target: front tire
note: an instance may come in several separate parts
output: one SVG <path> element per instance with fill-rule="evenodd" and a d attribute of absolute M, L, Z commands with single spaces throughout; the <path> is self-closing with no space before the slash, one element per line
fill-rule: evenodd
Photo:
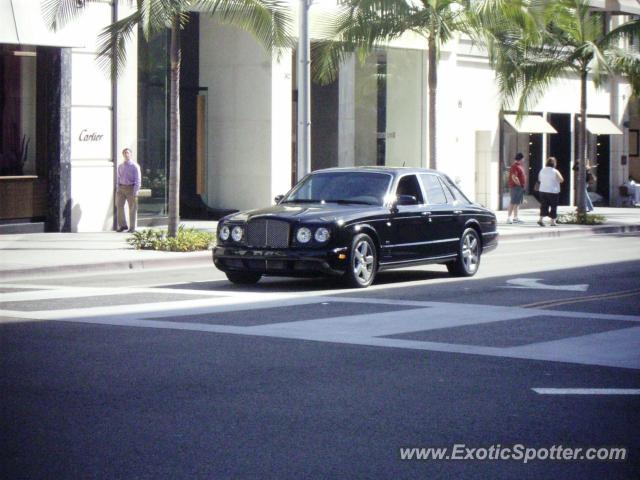
<path fill-rule="evenodd" d="M 249 285 L 256 284 L 261 278 L 263 274 L 251 272 L 225 272 L 226 275 L 229 281 L 235 284 L 245 285 Z"/>
<path fill-rule="evenodd" d="M 480 238 L 476 230 L 472 228 L 469 228 L 464 231 L 459 244 L 458 253 L 458 257 L 455 261 L 449 262 L 446 265 L 448 270 L 451 275 L 461 277 L 470 277 L 476 274 L 480 264 L 481 254 L 481 243 Z"/>
<path fill-rule="evenodd" d="M 357 288 L 366 288 L 372 284 L 377 272 L 377 251 L 373 240 L 366 234 L 359 234 L 353 237 L 351 246 L 349 264 L 344 276 L 345 283 L 350 287 Z"/>

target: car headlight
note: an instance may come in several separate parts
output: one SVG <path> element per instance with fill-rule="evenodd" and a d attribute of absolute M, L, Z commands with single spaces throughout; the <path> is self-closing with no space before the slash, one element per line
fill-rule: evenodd
<path fill-rule="evenodd" d="M 314 236 L 315 240 L 320 243 L 323 243 L 328 241 L 330 237 L 330 233 L 328 229 L 323 227 L 316 229 Z"/>
<path fill-rule="evenodd" d="M 230 234 L 230 230 L 228 226 L 224 225 L 220 230 L 219 236 L 221 240 L 226 241 L 229 239 Z"/>
<path fill-rule="evenodd" d="M 234 226 L 231 233 L 232 239 L 236 242 L 240 242 L 243 236 L 243 231 L 242 227 L 238 226 Z"/>
<path fill-rule="evenodd" d="M 311 239 L 311 232 L 309 228 L 303 227 L 297 230 L 296 238 L 299 243 L 308 243 Z"/>

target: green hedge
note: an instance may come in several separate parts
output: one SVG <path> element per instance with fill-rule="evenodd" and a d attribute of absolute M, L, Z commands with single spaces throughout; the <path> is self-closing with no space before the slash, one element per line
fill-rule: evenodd
<path fill-rule="evenodd" d="M 597 225 L 603 224 L 606 220 L 606 217 L 602 215 L 587 213 L 578 215 L 577 211 L 565 214 L 559 215 L 557 221 L 558 223 L 567 224 Z"/>
<path fill-rule="evenodd" d="M 136 249 L 154 250 L 184 252 L 203 250 L 207 250 L 215 244 L 215 234 L 190 228 L 186 228 L 180 224 L 176 237 L 169 239 L 167 230 L 145 229 L 134 232 L 126 241 Z"/>

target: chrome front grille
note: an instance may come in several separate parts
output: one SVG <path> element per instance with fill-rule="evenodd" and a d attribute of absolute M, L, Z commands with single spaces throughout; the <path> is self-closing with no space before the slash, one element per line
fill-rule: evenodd
<path fill-rule="evenodd" d="M 247 226 L 246 241 L 248 246 L 255 247 L 285 248 L 289 246 L 290 223 L 284 221 L 268 219 L 257 219 L 249 221 Z"/>

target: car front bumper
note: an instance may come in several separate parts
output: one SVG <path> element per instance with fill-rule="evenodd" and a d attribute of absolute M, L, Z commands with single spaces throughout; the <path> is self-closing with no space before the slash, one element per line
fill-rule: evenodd
<path fill-rule="evenodd" d="M 251 272 L 282 276 L 321 276 L 325 275 L 340 276 L 344 274 L 348 265 L 347 248 L 342 247 L 327 249 L 259 249 L 237 246 L 215 246 L 213 250 L 213 262 L 217 268 L 225 272 Z"/>

